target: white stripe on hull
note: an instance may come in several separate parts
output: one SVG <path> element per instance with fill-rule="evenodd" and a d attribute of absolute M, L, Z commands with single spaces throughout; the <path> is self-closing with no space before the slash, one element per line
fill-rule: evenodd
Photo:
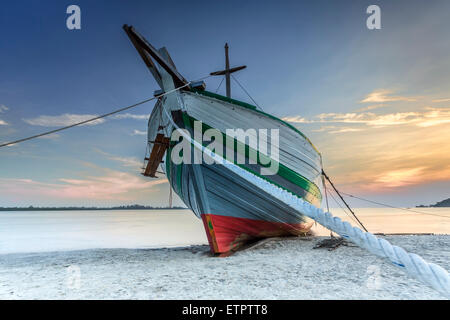
<path fill-rule="evenodd" d="M 307 139 L 300 134 L 281 122 L 266 116 L 256 111 L 230 103 L 207 97 L 195 93 L 183 92 L 184 105 L 189 115 L 202 122 L 225 133 L 227 129 L 234 129 L 239 128 L 245 130 L 252 128 L 256 130 L 261 129 L 279 129 L 280 140 L 279 157 L 280 164 L 282 164 L 313 182 L 320 188 L 321 184 L 321 162 L 320 155 L 314 148 Z M 270 138 L 267 142 L 268 148 L 270 151 Z"/>

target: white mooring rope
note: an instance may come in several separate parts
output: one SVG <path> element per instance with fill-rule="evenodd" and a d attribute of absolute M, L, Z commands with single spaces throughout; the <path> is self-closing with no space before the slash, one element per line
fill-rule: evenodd
<path fill-rule="evenodd" d="M 267 181 L 238 166 L 212 151 L 193 139 L 182 130 L 178 130 L 180 134 L 194 145 L 195 147 L 225 166 L 229 169 L 255 186 L 269 194 L 273 195 L 295 210 L 316 221 L 328 229 L 351 241 L 357 245 L 380 257 L 387 258 L 395 265 L 414 277 L 438 291 L 448 298 L 450 298 L 450 278 L 448 272 L 443 268 L 433 263 L 426 262 L 425 260 L 416 254 L 406 252 L 403 248 L 390 244 L 387 240 L 379 238 L 369 232 L 363 231 L 347 222 L 342 221 L 339 217 L 333 217 L 330 212 L 325 212 L 321 209 L 316 207 L 299 197 Z M 169 115 L 163 104 L 162 107 L 174 127 L 180 129 Z"/>
<path fill-rule="evenodd" d="M 365 232 L 347 222 L 343 222 L 339 217 L 333 217 L 332 214 L 314 206 L 293 194 L 285 190 L 280 188 L 226 160 L 224 166 L 266 192 L 280 199 L 286 204 L 294 209 L 311 218 L 330 230 L 349 240 L 372 253 L 381 257 L 387 258 L 395 265 L 399 267 L 409 274 L 429 285 L 450 299 L 450 278 L 448 272 L 441 267 L 435 264 L 427 262 L 419 256 L 413 253 L 406 252 L 403 248 L 390 244 L 387 240 L 379 238 L 369 232 Z"/>

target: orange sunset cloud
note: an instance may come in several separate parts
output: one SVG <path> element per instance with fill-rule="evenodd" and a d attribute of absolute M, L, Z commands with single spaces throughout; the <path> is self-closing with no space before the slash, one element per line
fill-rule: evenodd
<path fill-rule="evenodd" d="M 283 119 L 296 125 L 307 134 L 322 153 L 325 169 L 343 189 L 350 191 L 389 192 L 393 190 L 439 181 L 450 181 L 450 121 L 450 108 L 429 106 L 421 107 L 416 104 L 410 105 L 419 98 L 397 96 L 387 90 L 379 90 L 371 93 L 359 102 L 364 103 L 371 103 L 375 102 L 390 103 L 389 109 L 405 108 L 411 110 L 383 113 L 364 112 L 364 107 L 359 112 L 341 113 L 325 113 L 319 114 L 309 119 L 298 116 L 290 116 Z"/>

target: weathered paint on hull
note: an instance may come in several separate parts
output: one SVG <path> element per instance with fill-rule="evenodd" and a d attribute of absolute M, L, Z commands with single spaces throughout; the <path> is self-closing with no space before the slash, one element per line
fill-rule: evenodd
<path fill-rule="evenodd" d="M 155 166 L 160 164 L 160 142 L 155 138 L 160 134 L 168 139 L 176 128 L 186 129 L 197 142 L 196 132 L 202 134 L 207 127 L 219 130 L 221 135 L 225 135 L 226 140 L 233 137 L 229 129 L 241 129 L 248 133 L 248 140 L 259 138 L 258 144 L 239 141 L 246 146 L 245 151 L 231 151 L 236 158 L 245 157 L 248 161 L 243 164 L 227 157 L 227 160 L 271 183 L 300 197 L 316 206 L 320 205 L 322 194 L 321 157 L 318 151 L 307 137 L 296 128 L 282 120 L 264 112 L 249 104 L 200 89 L 205 87 L 189 83 L 178 73 L 165 47 L 156 50 L 130 28 L 126 27 L 127 32 L 161 88 L 164 95 L 159 97 L 150 117 L 148 127 L 148 144 L 150 155 L 148 161 L 151 166 L 148 173 L 154 173 Z M 173 164 L 171 160 L 171 146 L 166 150 L 165 171 L 171 186 L 189 208 L 200 218 L 204 219 L 207 233 L 210 238 L 211 249 L 215 252 L 225 252 L 252 238 L 275 236 L 305 232 L 310 224 L 302 213 L 294 210 L 271 194 L 247 183 L 245 179 L 220 164 Z M 276 173 L 269 177 L 263 175 L 264 170 L 260 170 L 265 163 L 262 159 L 276 160 Z M 277 150 L 276 154 L 264 155 L 267 150 Z M 273 131 L 278 139 L 273 139 L 266 133 Z M 158 62 L 159 66 L 153 66 L 150 56 Z M 201 122 L 200 128 L 196 128 L 195 120 Z M 258 137 L 256 133 L 267 132 Z M 233 144 L 240 145 L 237 140 Z M 147 54 L 141 54 L 143 49 Z"/>
<path fill-rule="evenodd" d="M 215 164 L 211 165 L 203 164 L 183 164 L 177 165 L 169 164 L 167 167 L 169 180 L 173 188 L 187 206 L 199 217 L 203 220 L 211 251 L 215 253 L 222 253 L 237 249 L 250 240 L 260 238 L 304 234 L 311 228 L 313 222 L 300 213 L 289 208 L 278 199 L 269 194 L 251 187 L 243 178 L 230 171 L 226 167 Z"/>
<path fill-rule="evenodd" d="M 312 225 L 311 221 L 300 212 L 293 210 L 274 196 L 249 184 L 245 179 L 219 164 L 174 164 L 171 160 L 171 147 L 166 153 L 164 169 L 172 188 L 181 199 L 204 223 L 212 252 L 223 253 L 235 249 L 251 239 L 278 236 L 306 233 Z M 258 129 L 280 129 L 280 156 L 278 173 L 270 176 L 260 175 L 259 150 L 256 163 L 250 164 L 248 157 L 251 153 L 249 148 L 245 147 L 245 164 L 236 163 L 242 168 L 298 196 L 316 206 L 320 206 L 322 192 L 320 176 L 321 168 L 320 155 L 311 143 L 302 134 L 280 120 L 258 111 L 212 98 L 190 93 L 180 93 L 179 99 L 163 99 L 157 103 L 150 117 L 148 139 L 152 141 L 157 132 L 163 132 L 169 137 L 173 129 L 172 120 L 179 127 L 188 131 L 195 138 L 193 121 L 202 120 L 201 133 L 210 127 L 219 129 L 224 134 L 227 128 L 242 128 L 246 131 L 250 125 Z"/>
<path fill-rule="evenodd" d="M 294 235 L 300 235 L 306 233 L 311 229 L 313 222 L 303 222 L 295 224 L 251 219 L 246 218 L 232 217 L 224 215 L 212 214 L 201 214 L 202 219 L 208 239 L 211 250 L 215 253 L 224 253 L 229 251 L 233 251 L 238 249 L 253 239 Z"/>

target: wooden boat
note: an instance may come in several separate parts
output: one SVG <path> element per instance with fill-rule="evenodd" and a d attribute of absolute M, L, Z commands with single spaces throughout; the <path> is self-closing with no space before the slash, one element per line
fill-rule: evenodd
<path fill-rule="evenodd" d="M 227 96 L 219 95 L 205 90 L 204 82 L 189 83 L 177 70 L 168 52 L 164 47 L 157 50 L 130 26 L 125 25 L 124 29 L 162 90 L 155 91 L 155 96 L 159 97 L 151 114 L 148 124 L 148 144 L 149 154 L 143 174 L 149 177 L 155 177 L 160 164 L 169 181 L 171 187 L 181 199 L 203 222 L 211 250 L 215 253 L 224 253 L 235 250 L 250 241 L 262 238 L 302 234 L 308 232 L 313 223 L 300 212 L 294 211 L 274 196 L 247 184 L 245 180 L 219 163 L 175 163 L 171 155 L 174 150 L 176 141 L 171 140 L 172 132 L 178 128 L 183 129 L 193 137 L 198 136 L 202 137 L 209 128 L 217 129 L 223 137 L 223 141 L 232 141 L 232 161 L 246 170 L 268 181 L 301 197 L 315 206 L 320 207 L 323 190 L 321 155 L 308 138 L 300 131 L 285 121 L 259 110 L 256 106 L 230 98 L 230 74 L 245 67 L 229 68 L 228 49 L 226 45 L 226 69 L 211 75 L 225 75 L 227 82 Z M 270 147 L 278 148 L 278 159 L 274 159 L 268 152 L 250 143 L 253 134 L 261 129 L 278 129 L 279 141 L 275 142 L 267 136 L 263 142 Z M 227 130 L 238 128 L 250 133 L 246 142 L 226 134 Z M 278 168 L 275 174 L 262 175 L 261 171 L 267 166 L 268 160 Z M 228 145 L 223 147 L 222 154 L 230 150 Z M 238 156 L 245 159 L 244 164 L 237 161 Z M 205 141 L 197 141 L 207 146 Z"/>

